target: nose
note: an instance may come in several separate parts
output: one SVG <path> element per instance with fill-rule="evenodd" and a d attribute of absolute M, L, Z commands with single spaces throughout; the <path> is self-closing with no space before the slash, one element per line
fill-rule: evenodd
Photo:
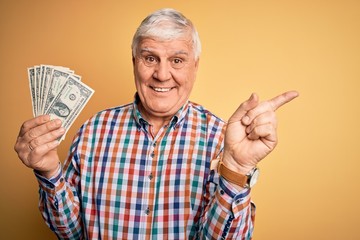
<path fill-rule="evenodd" d="M 171 77 L 171 71 L 170 73 L 171 67 L 167 61 L 161 61 L 156 65 L 153 76 L 156 79 L 160 81 L 166 81 L 170 79 Z"/>

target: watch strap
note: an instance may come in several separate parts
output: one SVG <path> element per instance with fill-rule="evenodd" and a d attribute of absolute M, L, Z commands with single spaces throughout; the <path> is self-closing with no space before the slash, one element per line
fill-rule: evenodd
<path fill-rule="evenodd" d="M 218 171 L 219 175 L 226 179 L 228 181 L 244 188 L 248 187 L 248 176 L 246 175 L 240 174 L 234 171 L 233 171 L 227 167 L 226 167 L 222 161 L 219 161 L 218 166 Z"/>

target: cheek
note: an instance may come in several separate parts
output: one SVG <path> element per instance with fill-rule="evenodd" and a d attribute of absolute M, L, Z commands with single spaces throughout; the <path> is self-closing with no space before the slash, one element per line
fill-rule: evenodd
<path fill-rule="evenodd" d="M 191 69 L 187 72 L 189 73 L 185 75 L 183 79 L 186 79 L 186 82 L 184 84 L 186 87 L 186 89 L 191 90 L 194 84 L 196 77 L 196 69 Z"/>
<path fill-rule="evenodd" d="M 147 68 L 140 66 L 135 66 L 134 73 L 136 84 L 146 83 L 152 76 L 152 71 L 148 68 Z"/>

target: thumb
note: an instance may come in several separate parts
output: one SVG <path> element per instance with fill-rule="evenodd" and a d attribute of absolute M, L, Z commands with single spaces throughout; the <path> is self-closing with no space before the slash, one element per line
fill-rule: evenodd
<path fill-rule="evenodd" d="M 229 119 L 229 123 L 235 122 L 238 121 L 242 121 L 242 118 L 246 115 L 248 111 L 254 108 L 258 105 L 259 101 L 257 94 L 253 93 L 252 93 L 248 100 L 242 103 Z"/>

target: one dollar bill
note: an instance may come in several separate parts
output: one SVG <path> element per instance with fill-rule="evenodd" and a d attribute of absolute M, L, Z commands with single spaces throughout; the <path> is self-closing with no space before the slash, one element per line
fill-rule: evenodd
<path fill-rule="evenodd" d="M 57 118 L 62 121 L 62 125 L 67 131 L 71 126 L 79 115 L 95 91 L 82 82 L 78 81 L 77 79 L 72 76 L 70 76 L 63 87 L 60 92 L 52 102 L 52 103 L 45 114 L 49 114 L 52 119 Z M 65 136 L 66 132 L 62 138 L 62 140 Z"/>
<path fill-rule="evenodd" d="M 48 65 L 38 65 L 33 67 L 28 68 L 28 74 L 30 91 L 32 99 L 32 108 L 34 116 L 44 115 L 42 114 L 50 115 L 52 119 L 56 118 L 62 120 L 62 126 L 67 130 L 60 140 L 64 139 L 66 133 L 79 115 L 94 93 L 94 90 L 81 81 L 81 77 L 74 74 L 74 71 L 64 67 Z"/>

